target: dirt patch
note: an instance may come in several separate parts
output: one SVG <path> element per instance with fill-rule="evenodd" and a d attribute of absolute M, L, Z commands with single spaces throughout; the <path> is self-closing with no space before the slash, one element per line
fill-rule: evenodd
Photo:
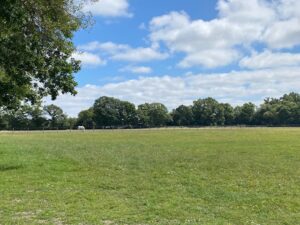
<path fill-rule="evenodd" d="M 33 212 L 29 212 L 31 211 L 27 212 L 17 212 L 15 215 L 14 219 L 17 220 L 30 220 L 35 218 L 36 216 L 37 215 Z"/>

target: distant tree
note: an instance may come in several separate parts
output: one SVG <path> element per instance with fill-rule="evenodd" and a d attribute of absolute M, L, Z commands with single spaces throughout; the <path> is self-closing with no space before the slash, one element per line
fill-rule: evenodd
<path fill-rule="evenodd" d="M 93 108 L 94 112 L 94 120 L 96 123 L 98 127 L 117 126 L 125 126 L 134 125 L 134 124 L 137 119 L 135 106 L 133 104 L 126 101 L 122 101 L 118 99 L 104 96 L 105 97 L 101 97 L 95 101 Z"/>
<path fill-rule="evenodd" d="M 93 108 L 89 108 L 91 109 L 81 111 L 78 115 L 77 121 L 76 124 L 78 126 L 83 126 L 87 129 L 91 129 L 95 128 L 96 123 L 94 121 L 94 112 Z"/>
<path fill-rule="evenodd" d="M 151 107 L 149 103 L 145 103 L 140 105 L 139 105 L 137 110 L 138 120 L 139 126 L 146 127 L 151 127 L 152 123 L 151 125 L 150 115 L 149 110 L 150 112 L 150 107 Z"/>
<path fill-rule="evenodd" d="M 41 109 L 40 105 L 36 105 L 32 106 L 28 104 L 24 104 L 20 106 L 19 105 L 18 109 L 5 109 L 0 110 L 0 129 L 17 129 L 15 130 L 39 129 L 46 120 L 43 116 L 43 113 Z"/>
<path fill-rule="evenodd" d="M 269 98 L 265 99 L 263 104 L 258 108 L 256 115 L 256 123 L 264 125 L 300 125 L 300 95 L 294 92 L 287 94 L 283 95 L 280 99 L 273 98 Z"/>
<path fill-rule="evenodd" d="M 167 109 L 162 103 L 147 103 L 139 105 L 136 109 L 134 104 L 114 98 L 104 96 L 96 100 L 93 107 L 79 113 L 78 118 L 68 118 L 58 106 L 52 105 L 44 106 L 43 111 L 40 104 L 31 105 L 24 103 L 14 110 L 4 106 L 0 107 L 0 129 L 40 129 L 44 128 L 51 129 L 72 129 L 77 126 L 82 125 L 89 129 L 96 127 L 157 127 L 173 125 L 186 126 L 195 124 L 204 126 L 221 125 L 274 125 L 278 126 L 282 125 L 291 126 L 300 125 L 300 95 L 292 92 L 279 98 L 266 98 L 262 104 L 257 108 L 254 104 L 250 102 L 234 108 L 228 103 L 220 103 L 212 98 L 200 99 L 194 102 L 193 106 L 187 106 L 181 105 L 175 109 L 169 114 Z"/>
<path fill-rule="evenodd" d="M 139 105 L 137 111 L 140 125 L 144 127 L 158 127 L 165 126 L 171 119 L 171 117 L 168 112 L 167 107 L 160 103 L 154 103 L 148 104 L 150 103 L 146 103 L 144 104 Z"/>
<path fill-rule="evenodd" d="M 17 110 L 13 110 L 9 111 L 9 122 L 11 129 L 20 130 L 25 130 L 30 129 L 31 121 L 29 116 L 30 106 L 28 105 L 21 105 Z"/>
<path fill-rule="evenodd" d="M 51 104 L 51 105 L 44 106 L 44 111 L 50 118 L 48 126 L 48 128 L 53 129 L 63 129 L 65 128 L 65 124 L 67 119 L 67 117 L 63 112 L 63 110 L 59 107 L 55 105 Z"/>
<path fill-rule="evenodd" d="M 265 99 L 263 104 L 261 104 L 257 111 L 255 115 L 255 123 L 259 125 L 275 125 L 280 123 L 279 120 L 277 111 L 278 103 L 279 103 L 278 99 L 266 98 L 268 99 Z"/>
<path fill-rule="evenodd" d="M 293 92 L 292 92 L 288 94 L 284 94 L 280 99 L 282 101 L 293 102 L 299 104 L 300 104 L 300 94 Z"/>
<path fill-rule="evenodd" d="M 136 126 L 138 122 L 137 112 L 134 104 L 131 103 L 127 101 L 121 101 L 120 108 L 120 112 L 121 124 L 124 126 Z"/>
<path fill-rule="evenodd" d="M 98 127 L 113 126 L 119 125 L 120 124 L 119 111 L 118 111 L 120 107 L 120 100 L 110 97 L 109 97 L 103 96 L 105 97 L 101 97 L 95 101 L 93 108 L 94 110 L 94 119 Z"/>
<path fill-rule="evenodd" d="M 182 105 L 180 106 L 174 110 L 173 111 L 171 115 L 172 115 L 172 120 L 173 118 L 174 125 L 181 126 L 186 126 L 193 125 L 194 122 L 192 108 L 191 106 L 186 106 Z"/>
<path fill-rule="evenodd" d="M 65 121 L 64 126 L 66 129 L 74 129 L 76 128 L 77 118 L 67 117 Z"/>
<path fill-rule="evenodd" d="M 203 126 L 211 125 L 215 125 L 224 123 L 224 116 L 221 111 L 222 110 L 218 103 L 215 99 L 211 98 L 204 98 L 206 99 L 201 99 L 194 101 L 192 108 L 193 116 L 194 114 L 195 123 L 198 125 L 205 125 Z"/>
<path fill-rule="evenodd" d="M 6 130 L 10 128 L 9 125 L 10 125 L 9 120 L 9 118 L 8 114 L 7 109 L 3 108 L 0 107 L 0 130 Z"/>
<path fill-rule="evenodd" d="M 292 92 L 293 93 L 286 94 L 282 97 L 279 100 L 277 111 L 280 125 L 281 124 L 288 125 L 293 125 L 300 124 L 300 95 L 296 93 Z"/>
<path fill-rule="evenodd" d="M 235 113 L 235 120 L 237 124 L 244 125 L 253 125 L 254 123 L 256 108 L 256 107 L 253 103 L 249 102 L 250 103 L 246 103 L 241 106 L 238 106 L 234 109 Z"/>
<path fill-rule="evenodd" d="M 279 121 L 279 123 L 285 125 L 289 124 L 293 124 L 293 119 L 294 121 L 292 110 L 294 104 L 290 102 L 283 102 L 285 103 L 281 103 L 277 108 L 277 113 Z"/>
<path fill-rule="evenodd" d="M 45 118 L 43 110 L 40 104 L 35 104 L 37 105 L 30 106 L 28 107 L 28 111 L 27 111 L 29 119 L 30 119 L 30 129 L 36 130 L 41 129 L 47 124 L 47 119 Z"/>
<path fill-rule="evenodd" d="M 222 103 L 218 106 L 223 110 L 219 110 L 221 111 L 223 115 L 221 117 L 225 118 L 224 119 L 224 123 L 220 125 L 233 125 L 234 123 L 234 117 L 235 117 L 234 113 L 234 109 L 230 104 L 226 103 Z M 220 120 L 223 121 L 223 119 Z"/>

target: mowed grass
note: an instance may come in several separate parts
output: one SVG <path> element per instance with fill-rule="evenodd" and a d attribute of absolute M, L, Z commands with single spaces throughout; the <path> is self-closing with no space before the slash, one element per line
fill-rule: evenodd
<path fill-rule="evenodd" d="M 150 225 L 247 224 L 300 224 L 300 128 L 274 128 L 236 129 L 221 129 L 133 130 L 85 132 L 63 132 L 4 133 L 0 134 L 0 224 L 54 224 L 58 225 L 69 224 L 99 224 L 110 225 L 123 224 Z"/>

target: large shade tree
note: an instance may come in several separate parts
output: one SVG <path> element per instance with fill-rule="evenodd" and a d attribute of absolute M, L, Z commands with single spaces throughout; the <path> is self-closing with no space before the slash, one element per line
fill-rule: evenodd
<path fill-rule="evenodd" d="M 93 108 L 89 108 L 91 109 L 84 110 L 79 113 L 78 116 L 76 125 L 79 126 L 83 126 L 88 129 L 93 129 L 95 127 L 94 116 L 94 112 Z"/>
<path fill-rule="evenodd" d="M 79 62 L 71 57 L 75 49 L 72 41 L 73 33 L 86 24 L 86 20 L 80 11 L 77 0 L 1 0 L 0 7 L 0 107 L 6 106 L 12 108 L 16 107 L 21 102 L 27 101 L 34 103 L 42 97 L 50 95 L 53 100 L 61 93 L 67 93 L 76 94 L 75 88 L 76 83 L 72 74 L 76 72 L 80 69 Z"/>
<path fill-rule="evenodd" d="M 135 106 L 131 103 L 126 101 L 122 101 L 118 99 L 110 97 L 103 96 L 96 100 L 93 107 L 94 117 L 97 127 L 104 127 L 111 126 L 109 127 L 120 126 L 126 126 L 133 125 L 135 124 L 137 119 Z"/>
<path fill-rule="evenodd" d="M 66 116 L 61 108 L 55 105 L 51 104 L 51 105 L 44 106 L 44 111 L 49 118 L 48 129 L 61 129 L 65 128 L 65 124 L 67 120 L 67 116 Z"/>
<path fill-rule="evenodd" d="M 173 110 L 172 115 L 174 125 L 181 126 L 185 126 L 192 125 L 194 121 L 193 120 L 193 116 L 192 107 L 190 106 L 180 105 L 180 106 Z"/>
<path fill-rule="evenodd" d="M 252 125 L 255 123 L 255 119 L 256 107 L 253 103 L 249 102 L 250 103 L 246 103 L 241 106 L 238 106 L 234 109 L 235 113 L 235 119 L 236 124 L 245 125 Z"/>
<path fill-rule="evenodd" d="M 202 126 L 205 125 L 205 126 L 210 125 L 215 125 L 220 124 L 217 122 L 221 121 L 220 123 L 222 124 L 224 120 L 224 117 L 219 104 L 215 99 L 209 97 L 209 98 L 195 100 L 192 107 L 193 116 L 194 114 L 195 123 Z"/>
<path fill-rule="evenodd" d="M 165 105 L 164 105 L 160 103 L 146 103 L 138 106 L 137 112 L 140 126 L 147 127 L 159 127 L 167 125 L 171 120 L 171 118 Z"/>

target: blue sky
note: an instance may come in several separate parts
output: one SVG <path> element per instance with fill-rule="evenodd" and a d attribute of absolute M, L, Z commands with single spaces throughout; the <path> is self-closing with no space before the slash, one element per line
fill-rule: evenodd
<path fill-rule="evenodd" d="M 72 56 L 82 61 L 82 70 L 75 76 L 78 83 L 78 95 L 74 97 L 67 95 L 62 96 L 54 103 L 60 106 L 71 116 L 76 116 L 78 112 L 91 106 L 96 98 L 104 95 L 111 96 L 139 104 L 146 102 L 163 102 L 170 110 L 181 104 L 192 104 L 193 100 L 210 96 L 220 101 L 237 105 L 247 101 L 252 101 L 258 104 L 267 96 L 277 97 L 291 91 L 299 92 L 300 86 L 300 9 L 300 1 L 296 0 L 200 0 L 150 0 L 100 0 L 84 4 L 82 11 L 93 15 L 94 25 L 87 29 L 78 31 L 73 39 L 78 51 Z"/>
<path fill-rule="evenodd" d="M 163 1 L 159 0 L 149 1 L 134 0 L 129 2 L 130 4 L 128 12 L 133 14 L 133 17 L 111 17 L 95 16 L 93 17 L 94 25 L 86 30 L 82 30 L 75 35 L 74 41 L 77 46 L 83 45 L 87 43 L 95 41 L 102 42 L 112 42 L 120 44 L 127 44 L 133 47 L 149 46 L 149 42 L 148 37 L 149 33 L 146 27 L 153 17 L 163 15 L 173 11 L 185 11 L 192 19 L 202 19 L 209 20 L 215 18 L 217 14 L 216 7 L 216 1 L 212 0 L 205 0 L 201 1 L 197 0 L 189 0 L 188 2 L 180 0 L 169 0 Z M 107 62 L 106 66 L 100 67 L 84 66 L 82 71 L 77 74 L 76 78 L 80 86 L 88 84 L 93 84 L 102 85 L 108 82 L 122 79 L 134 78 L 138 76 L 138 74 L 133 74 L 129 71 L 124 71 L 120 73 L 120 69 L 129 65 L 125 62 Z M 143 66 L 152 67 L 152 74 L 164 75 L 171 73 L 175 75 L 179 75 L 186 70 L 173 67 L 179 59 L 175 55 L 163 61 L 150 61 L 142 64 Z M 141 63 L 130 62 L 130 66 L 139 66 Z M 195 72 L 202 68 L 195 68 Z"/>

